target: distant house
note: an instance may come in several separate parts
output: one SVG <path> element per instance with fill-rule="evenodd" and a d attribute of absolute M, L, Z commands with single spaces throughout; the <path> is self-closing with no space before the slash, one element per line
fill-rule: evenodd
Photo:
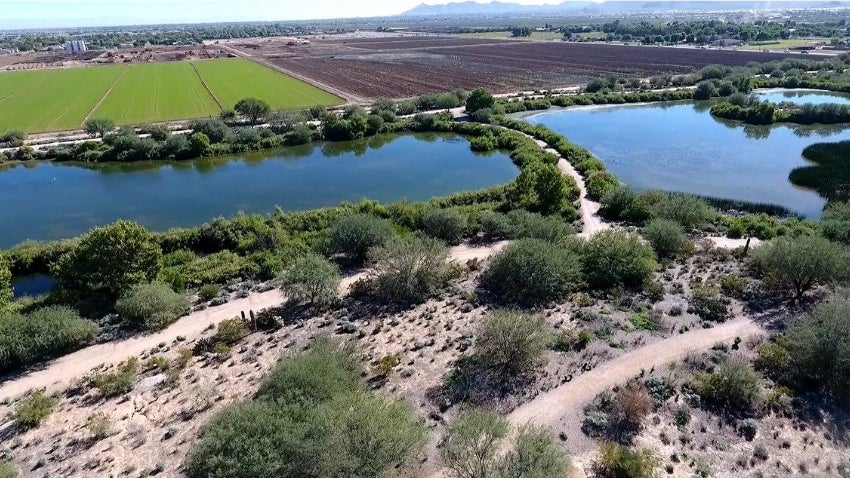
<path fill-rule="evenodd" d="M 728 47 L 739 46 L 743 44 L 742 40 L 735 39 L 726 38 L 722 39 L 719 39 L 712 42 L 712 46 L 723 47 Z"/>
<path fill-rule="evenodd" d="M 71 53 L 83 53 L 88 51 L 87 46 L 84 41 L 80 40 L 69 40 L 71 41 L 66 41 L 65 46 L 65 50 Z"/>

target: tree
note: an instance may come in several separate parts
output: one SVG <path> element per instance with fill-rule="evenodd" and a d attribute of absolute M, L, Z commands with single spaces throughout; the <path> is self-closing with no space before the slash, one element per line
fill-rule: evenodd
<path fill-rule="evenodd" d="M 310 252 L 297 258 L 281 277 L 281 287 L 290 300 L 297 302 L 307 302 L 312 306 L 323 307 L 331 305 L 337 301 L 339 287 L 341 280 L 339 269 L 336 265 L 315 253 Z"/>
<path fill-rule="evenodd" d="M 647 224 L 643 229 L 642 234 L 649 242 L 656 253 L 660 257 L 669 257 L 674 256 L 683 251 L 688 242 L 683 229 L 679 223 L 665 219 L 654 219 Z"/>
<path fill-rule="evenodd" d="M 368 253 L 373 264 L 373 279 L 374 291 L 377 296 L 389 302 L 404 304 L 419 302 L 432 295 L 440 288 L 444 286 L 447 279 L 448 267 L 446 263 L 448 251 L 445 245 L 438 240 L 418 235 L 405 237 L 393 236 L 383 245 L 374 248 Z"/>
<path fill-rule="evenodd" d="M 192 150 L 196 155 L 201 156 L 205 154 L 209 150 L 210 146 L 210 139 L 205 133 L 201 132 L 195 132 L 190 136 L 189 140 Z"/>
<path fill-rule="evenodd" d="M 786 331 L 777 341 L 787 354 L 787 367 L 773 371 L 785 382 L 791 383 L 800 390 L 817 389 L 839 404 L 850 404 L 850 390 L 847 386 L 850 381 L 850 299 L 841 298 L 819 305 L 809 313 L 798 316 L 790 322 Z"/>
<path fill-rule="evenodd" d="M 9 265 L 9 262 L 5 254 L 0 253 L 0 311 L 10 304 L 13 298 L 12 277 Z"/>
<path fill-rule="evenodd" d="M 650 247 L 643 242 L 639 236 L 627 232 L 607 230 L 599 232 L 592 236 L 584 249 L 583 258 L 583 264 L 588 283 L 592 288 L 607 289 L 622 287 L 630 287 L 639 288 L 650 278 L 656 267 L 655 255 Z"/>
<path fill-rule="evenodd" d="M 268 103 L 259 99 L 250 97 L 239 100 L 234 107 L 235 111 L 248 119 L 252 125 L 256 125 L 258 120 L 266 116 L 271 112 L 271 108 Z"/>
<path fill-rule="evenodd" d="M 492 108 L 495 104 L 495 99 L 489 91 L 483 88 L 475 88 L 466 101 L 466 111 L 469 113 L 474 113 L 481 110 Z"/>
<path fill-rule="evenodd" d="M 546 321 L 542 316 L 513 310 L 494 310 L 488 314 L 478 332 L 476 339 L 476 355 L 486 362 L 488 366 L 505 375 L 511 376 L 523 373 L 532 368 L 540 359 L 549 340 L 549 335 L 546 329 Z"/>
<path fill-rule="evenodd" d="M 794 302 L 799 303 L 806 292 L 818 285 L 829 285 L 844 278 L 846 272 L 846 263 L 847 255 L 844 249 L 824 238 L 813 236 L 802 236 L 797 238 L 781 237 L 755 250 L 751 256 L 750 264 L 768 285 L 787 290 L 791 293 Z"/>
<path fill-rule="evenodd" d="M 515 182 L 513 193 L 514 200 L 521 207 L 532 209 L 545 215 L 550 214 L 556 214 L 562 212 L 571 200 L 577 199 L 577 189 L 571 179 L 560 172 L 556 166 L 539 162 L 535 162 L 524 167 Z"/>
<path fill-rule="evenodd" d="M 356 261 L 362 261 L 372 247 L 383 245 L 394 233 L 392 224 L 388 221 L 367 213 L 342 216 L 331 224 L 328 234 L 328 248 L 331 253 L 342 253 L 347 254 Z"/>
<path fill-rule="evenodd" d="M 532 307 L 542 305 L 561 298 L 569 292 L 575 290 L 583 284 L 583 277 L 580 257 L 575 253 L 555 245 L 536 239 L 524 239 L 512 243 L 494 256 L 481 278 L 482 285 L 501 303 Z"/>
<path fill-rule="evenodd" d="M 83 236 L 77 246 L 59 259 L 53 270 L 59 286 L 65 291 L 86 298 L 101 294 L 108 300 L 114 300 L 133 285 L 153 281 L 159 272 L 162 252 L 154 237 L 142 226 L 132 221 L 120 220 L 110 225 L 96 228 Z"/>
<path fill-rule="evenodd" d="M 169 285 L 159 282 L 153 282 L 134 285 L 122 295 L 116 303 L 116 310 L 127 325 L 145 330 L 159 330 L 169 325 L 186 312 L 189 306 L 188 298 L 183 294 L 175 292 Z"/>
<path fill-rule="evenodd" d="M 94 137 L 100 136 L 102 138 L 116 127 L 114 121 L 108 118 L 91 118 L 85 121 L 84 128 L 85 132 Z"/>

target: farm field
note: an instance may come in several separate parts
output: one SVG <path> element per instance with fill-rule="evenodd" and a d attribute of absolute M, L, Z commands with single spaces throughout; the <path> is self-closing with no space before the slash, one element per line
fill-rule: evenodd
<path fill-rule="evenodd" d="M 813 47 L 817 45 L 830 44 L 830 38 L 794 38 L 792 39 L 786 39 L 771 41 L 757 42 L 753 42 L 749 44 L 738 47 L 741 50 L 751 50 L 755 51 L 768 50 L 782 50 L 797 47 Z"/>
<path fill-rule="evenodd" d="M 464 38 L 493 39 L 531 40 L 550 40 L 562 40 L 564 34 L 557 32 L 543 32 L 533 31 L 530 37 L 520 37 L 518 38 L 512 37 L 512 33 L 507 31 L 500 31 L 498 32 L 481 32 L 460 34 L 457 36 Z"/>
<path fill-rule="evenodd" d="M 83 120 L 93 107 L 104 95 L 122 71 L 121 67 L 92 68 L 0 74 L 0 87 L 10 84 L 20 84 L 21 80 L 14 77 L 24 74 L 27 80 L 32 82 L 30 87 L 18 88 L 17 92 L 7 96 L 4 91 L 0 91 L 0 96 L 4 97 L 0 102 L 0 131 L 12 129 L 20 129 L 30 132 L 71 129 L 79 127 Z M 5 79 L 8 74 L 12 79 Z"/>
<path fill-rule="evenodd" d="M 191 63 L 187 62 L 172 62 L 127 66 L 118 82 L 92 116 L 110 118 L 120 124 L 163 121 L 178 119 L 184 119 L 217 114 L 220 110 L 215 101 L 205 89 Z"/>
<path fill-rule="evenodd" d="M 117 124 L 133 124 L 195 118 L 218 114 L 222 108 L 230 108 L 241 98 L 252 96 L 266 100 L 276 108 L 298 109 L 317 104 L 333 105 L 340 103 L 340 99 L 313 86 L 245 59 L 217 59 L 204 61 L 155 63 L 0 73 L 0 132 L 18 128 L 31 133 L 78 129 L 89 116 L 111 117 Z M 204 86 L 204 81 L 209 85 L 210 91 Z"/>
<path fill-rule="evenodd" d="M 569 42 L 543 42 L 449 36 L 410 36 L 374 38 L 317 39 L 309 45 L 288 46 L 273 40 L 250 43 L 235 41 L 230 45 L 246 55 L 265 60 L 295 74 L 310 78 L 348 94 L 353 98 L 371 99 L 383 96 L 406 97 L 458 88 L 469 89 L 481 86 L 498 93 L 505 93 L 519 90 L 559 88 L 584 82 L 591 78 L 609 74 L 644 75 L 685 73 L 710 64 L 744 65 L 752 61 L 765 61 L 797 55 L 786 53 L 773 53 L 613 45 Z"/>
<path fill-rule="evenodd" d="M 265 101 L 275 108 L 301 109 L 317 104 L 331 105 L 340 103 L 340 99 L 335 96 L 292 77 L 287 76 L 249 60 L 240 58 L 221 62 L 197 62 L 193 63 L 198 72 L 224 108 L 232 108 L 238 101 L 246 96 L 245 92 L 246 86 L 250 91 L 250 95 Z"/>

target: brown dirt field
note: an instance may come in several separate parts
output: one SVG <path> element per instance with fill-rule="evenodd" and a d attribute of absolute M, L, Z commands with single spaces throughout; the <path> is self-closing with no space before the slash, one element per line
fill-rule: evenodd
<path fill-rule="evenodd" d="M 554 89 L 585 82 L 590 78 L 612 74 L 634 75 L 681 74 L 714 63 L 739 66 L 755 61 L 764 61 L 798 55 L 778 53 L 687 48 L 671 48 L 564 42 L 528 42 L 432 36 L 407 36 L 372 38 L 328 37 L 312 38 L 309 44 L 293 45 L 274 39 L 229 42 L 228 45 L 248 56 L 268 61 L 286 70 L 308 77 L 359 98 L 408 97 L 458 88 L 469 89 L 481 86 L 498 93 L 526 90 Z"/>
<path fill-rule="evenodd" d="M 48 54 L 42 53 L 26 53 L 18 55 L 10 55 L 0 56 L 0 69 L 15 71 L 88 66 L 110 64 L 122 64 L 177 61 L 199 59 L 226 58 L 234 55 L 217 47 L 216 46 L 154 46 L 147 48 L 134 48 L 105 51 L 92 50 L 81 54 L 73 54 L 62 51 Z"/>

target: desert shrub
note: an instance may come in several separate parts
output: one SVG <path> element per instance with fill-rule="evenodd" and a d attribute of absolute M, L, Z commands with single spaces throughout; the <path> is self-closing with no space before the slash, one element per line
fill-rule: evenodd
<path fill-rule="evenodd" d="M 752 441 L 755 437 L 757 433 L 758 427 L 758 422 L 754 419 L 748 418 L 741 421 L 738 425 L 737 429 L 740 434 L 748 441 Z"/>
<path fill-rule="evenodd" d="M 481 283 L 499 302 L 530 307 L 541 305 L 563 297 L 569 292 L 578 288 L 583 283 L 580 258 L 576 253 L 536 239 L 523 239 L 509 245 L 492 258 L 490 265 L 481 277 Z"/>
<path fill-rule="evenodd" d="M 674 221 L 667 219 L 654 219 L 647 224 L 642 231 L 642 235 L 648 240 L 656 254 L 660 257 L 670 257 L 675 256 L 683 251 L 687 244 L 687 239 L 685 235 L 684 230 L 680 224 Z"/>
<path fill-rule="evenodd" d="M 554 244 L 560 243 L 575 232 L 571 226 L 565 223 L 562 219 L 555 216 L 542 216 L 538 214 L 520 210 L 510 211 L 508 216 L 511 222 L 512 232 L 511 237 L 515 239 L 525 238 L 542 240 Z"/>
<path fill-rule="evenodd" d="M 592 407 L 589 411 L 582 426 L 582 430 L 589 435 L 626 444 L 630 444 L 633 438 L 642 430 L 645 417 L 654 409 L 654 403 L 647 389 L 640 383 L 633 381 L 620 388 L 614 393 L 606 392 L 597 397 Z"/>
<path fill-rule="evenodd" d="M 220 286 L 213 284 L 208 284 L 201 286 L 198 293 L 201 300 L 205 301 L 209 301 L 217 297 L 221 290 Z"/>
<path fill-rule="evenodd" d="M 560 352 L 565 352 L 580 351 L 585 349 L 592 339 L 591 333 L 583 329 L 568 329 L 570 330 L 554 335 L 549 345 L 550 349 Z"/>
<path fill-rule="evenodd" d="M 232 279 L 252 276 L 258 272 L 257 266 L 247 258 L 227 250 L 200 257 L 193 261 L 176 268 L 181 276 L 185 285 L 190 286 L 199 286 L 205 284 L 222 284 Z"/>
<path fill-rule="evenodd" d="M 314 253 L 309 253 L 299 257 L 289 266 L 280 279 L 282 289 L 290 300 L 297 302 L 307 302 L 311 305 L 322 307 L 331 305 L 337 301 L 341 279 L 339 268 L 325 258 Z"/>
<path fill-rule="evenodd" d="M 716 211 L 704 200 L 692 196 L 680 194 L 670 194 L 664 199 L 654 204 L 653 209 L 656 216 L 660 218 L 674 221 L 680 224 L 684 229 L 692 229 L 700 227 L 711 222 L 716 215 Z"/>
<path fill-rule="evenodd" d="M 170 286 L 160 282 L 138 284 L 132 287 L 120 297 L 116 304 L 116 309 L 126 324 L 132 327 L 147 330 L 158 330 L 164 328 L 173 322 L 180 316 L 185 313 L 189 306 L 189 301 L 185 295 L 173 291 Z"/>
<path fill-rule="evenodd" d="M 129 392 L 133 389 L 139 368 L 139 362 L 137 357 L 132 357 L 117 366 L 113 372 L 108 373 L 96 372 L 86 377 L 85 379 L 89 386 L 97 389 L 103 397 L 108 398 L 123 395 Z"/>
<path fill-rule="evenodd" d="M 601 171 L 593 171 L 588 174 L 586 178 L 586 183 L 587 193 L 590 198 L 598 200 L 602 198 L 614 189 L 619 186 L 619 182 L 614 175 L 607 171 L 599 170 Z"/>
<path fill-rule="evenodd" d="M 592 464 L 593 473 L 595 478 L 655 478 L 655 468 L 659 465 L 659 461 L 647 450 L 634 450 L 618 444 L 606 443 L 599 445 L 599 457 Z"/>
<path fill-rule="evenodd" d="M 481 325 L 476 338 L 476 353 L 488 366 L 508 375 L 515 375 L 528 371 L 540 360 L 549 338 L 546 328 L 546 322 L 542 316 L 513 310 L 495 310 L 490 312 Z"/>
<path fill-rule="evenodd" d="M 512 238 L 513 230 L 510 218 L 505 214 L 492 211 L 484 211 L 479 215 L 478 222 L 485 237 L 491 240 L 507 239 Z"/>
<path fill-rule="evenodd" d="M 693 286 L 693 294 L 689 304 L 691 312 L 696 314 L 703 320 L 715 322 L 722 322 L 728 319 L 730 314 L 728 306 L 728 300 L 720 296 L 718 288 L 711 284 L 702 284 Z"/>
<path fill-rule="evenodd" d="M 9 261 L 6 255 L 0 252 L 0 312 L 11 303 L 14 295 L 12 285 L 12 276 L 9 265 Z"/>
<path fill-rule="evenodd" d="M 759 351 L 761 363 L 767 365 L 768 372 L 781 381 L 791 385 L 800 390 L 818 390 L 832 400 L 840 404 L 850 404 L 850 391 L 847 386 L 850 381 L 850 300 L 843 298 L 818 305 L 810 313 L 801 315 L 791 320 L 785 332 L 772 347 L 762 346 Z"/>
<path fill-rule="evenodd" d="M 49 307 L 36 310 L 26 315 L 9 311 L 0 313 L 0 371 L 9 371 L 30 365 L 80 348 L 94 339 L 98 330 L 97 324 L 83 319 L 72 309 L 63 307 Z"/>
<path fill-rule="evenodd" d="M 234 317 L 234 318 L 224 320 L 218 323 L 215 339 L 221 343 L 232 344 L 240 340 L 249 334 L 250 330 L 246 321 L 239 317 Z"/>
<path fill-rule="evenodd" d="M 262 381 L 256 396 L 258 400 L 273 401 L 280 401 L 288 403 L 315 403 L 328 400 L 340 394 L 353 392 L 361 386 L 360 375 L 361 369 L 353 357 L 353 349 L 349 346 L 341 346 L 323 335 L 311 342 L 311 347 L 305 352 L 286 357 L 270 371 Z"/>
<path fill-rule="evenodd" d="M 111 421 L 105 413 L 101 412 L 96 412 L 88 417 L 85 425 L 94 440 L 101 440 L 107 437 L 111 434 L 112 428 Z"/>
<path fill-rule="evenodd" d="M 628 186 L 624 185 L 618 185 L 608 190 L 601 199 L 601 204 L 600 213 L 604 218 L 615 221 L 622 221 L 638 225 L 642 224 L 650 218 L 653 213 L 648 206 L 636 192 Z"/>
<path fill-rule="evenodd" d="M 750 266 L 770 286 L 788 291 L 796 302 L 801 301 L 805 293 L 818 285 L 829 285 L 837 281 L 846 280 L 847 268 L 846 263 L 847 253 L 843 248 L 821 237 L 811 236 L 800 237 L 781 237 L 754 250 L 750 258 Z"/>
<path fill-rule="evenodd" d="M 641 241 L 639 236 L 625 232 L 608 230 L 597 233 L 591 237 L 584 249 L 583 260 L 583 267 L 589 285 L 594 288 L 601 289 L 610 289 L 620 287 L 630 287 L 639 288 L 650 278 L 656 267 L 655 255 L 650 247 Z"/>
<path fill-rule="evenodd" d="M 371 248 L 382 245 L 394 234 L 391 222 L 366 213 L 341 216 L 332 224 L 328 232 L 328 248 L 331 253 L 344 253 L 349 255 L 354 259 L 360 261 L 366 258 L 368 252 Z"/>
<path fill-rule="evenodd" d="M 722 292 L 733 297 L 740 297 L 745 292 L 747 285 L 747 280 L 740 276 L 733 274 L 728 274 L 721 279 L 720 286 Z"/>
<path fill-rule="evenodd" d="M 17 425 L 25 429 L 36 428 L 52 413 L 58 403 L 58 399 L 56 397 L 49 395 L 43 390 L 36 390 L 25 397 L 19 400 L 14 409 L 13 417 Z"/>
<path fill-rule="evenodd" d="M 404 237 L 392 237 L 385 244 L 373 248 L 369 253 L 370 259 L 373 264 L 372 293 L 378 298 L 395 304 L 406 304 L 419 302 L 434 294 L 438 290 L 444 286 L 448 277 L 448 267 L 446 263 L 448 251 L 445 245 L 436 239 L 415 235 Z"/>
<path fill-rule="evenodd" d="M 508 423 L 504 418 L 495 412 L 473 409 L 459 417 L 449 428 L 440 446 L 440 451 L 443 461 L 454 477 L 461 478 L 557 477 L 566 475 L 570 467 L 569 459 L 547 430 L 528 426 L 521 428 L 510 446 L 506 446 L 510 451 L 500 456 L 499 451 L 508 435 Z"/>
<path fill-rule="evenodd" d="M 17 478 L 18 474 L 17 470 L 11 463 L 4 461 L 0 461 L 0 478 Z"/>
<path fill-rule="evenodd" d="M 739 360 L 728 360 L 717 366 L 712 372 L 696 374 L 692 385 L 694 390 L 706 404 L 717 408 L 730 415 L 746 415 L 753 412 L 761 398 L 761 375 L 748 364 Z"/>
<path fill-rule="evenodd" d="M 443 209 L 433 208 L 424 210 L 420 219 L 420 227 L 421 231 L 429 236 L 439 239 L 449 244 L 458 244 L 462 239 L 466 231 L 467 225 L 466 217 L 461 214 L 456 210 L 452 209 Z"/>

